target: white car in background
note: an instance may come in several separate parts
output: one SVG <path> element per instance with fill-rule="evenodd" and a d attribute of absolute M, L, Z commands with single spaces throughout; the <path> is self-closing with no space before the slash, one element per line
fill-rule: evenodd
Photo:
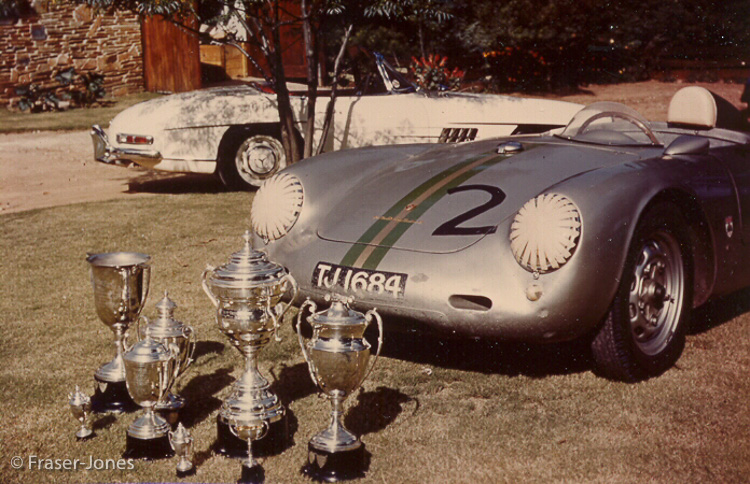
<path fill-rule="evenodd" d="M 145 168 L 173 172 L 216 174 L 229 188 L 244 189 L 256 187 L 288 164 L 281 144 L 276 96 L 256 85 L 244 84 L 211 88 L 161 97 L 140 103 L 121 112 L 110 123 L 108 134 L 96 124 L 91 131 L 96 161 L 125 166 L 134 163 Z M 325 142 L 325 152 L 374 145 L 432 142 L 454 143 L 507 135 L 537 133 L 564 126 L 582 106 L 574 103 L 486 94 L 421 91 L 389 65 L 381 55 L 376 54 L 375 59 L 382 86 L 380 93 L 359 92 L 337 96 L 332 128 Z M 292 93 L 291 100 L 299 137 L 305 132 L 307 100 L 303 94 Z M 316 105 L 316 136 L 320 138 L 327 100 L 323 91 Z"/>

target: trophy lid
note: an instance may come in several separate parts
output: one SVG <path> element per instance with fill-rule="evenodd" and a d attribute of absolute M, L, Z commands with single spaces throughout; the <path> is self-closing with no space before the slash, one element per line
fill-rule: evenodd
<path fill-rule="evenodd" d="M 170 351 L 160 342 L 152 338 L 147 329 L 145 338 L 135 344 L 128 352 L 122 356 L 126 366 L 130 364 L 139 365 L 143 365 L 151 363 L 160 362 L 169 359 L 171 355 Z"/>
<path fill-rule="evenodd" d="M 68 395 L 69 401 L 70 406 L 79 406 L 84 405 L 90 403 L 91 400 L 89 396 L 83 393 L 77 384 L 74 392 Z"/>
<path fill-rule="evenodd" d="M 247 288 L 277 284 L 287 273 L 284 267 L 268 259 L 264 251 L 254 249 L 251 244 L 252 233 L 248 230 L 243 235 L 244 245 L 241 250 L 232 254 L 228 263 L 214 270 L 210 281 L 213 286 L 228 288 Z"/>
<path fill-rule="evenodd" d="M 148 324 L 152 332 L 151 336 L 155 338 L 173 336 L 183 336 L 183 330 L 184 324 L 174 318 L 174 310 L 178 307 L 168 296 L 168 291 L 165 290 L 163 298 L 155 305 L 159 316 Z"/>
<path fill-rule="evenodd" d="M 189 431 L 183 426 L 182 422 L 179 422 L 177 428 L 174 432 L 170 433 L 170 439 L 173 444 L 184 444 L 192 442 L 193 439 Z"/>
<path fill-rule="evenodd" d="M 368 324 L 364 314 L 351 309 L 348 305 L 354 301 L 352 297 L 343 296 L 336 294 L 326 294 L 325 299 L 331 301 L 331 305 L 327 310 L 316 313 L 310 316 L 311 323 L 328 326 L 343 326 L 364 325 Z"/>

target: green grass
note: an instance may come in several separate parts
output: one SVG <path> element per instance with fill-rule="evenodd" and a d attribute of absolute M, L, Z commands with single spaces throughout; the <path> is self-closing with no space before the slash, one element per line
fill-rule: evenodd
<path fill-rule="evenodd" d="M 159 94 L 151 93 L 141 93 L 119 98 L 111 105 L 104 107 L 80 108 L 57 112 L 30 113 L 26 112 L 15 112 L 5 109 L 0 109 L 0 133 L 7 133 L 40 130 L 67 130 L 88 129 L 95 123 L 107 128 L 112 118 L 121 111 L 130 106 L 139 102 L 159 96 Z"/>
<path fill-rule="evenodd" d="M 449 342 L 421 336 L 408 339 L 388 332 L 382 357 L 362 391 L 350 397 L 345 424 L 362 437 L 372 457 L 365 483 L 613 482 L 618 483 L 653 482 L 746 482 L 750 472 L 750 413 L 747 402 L 750 391 L 750 306 L 747 292 L 731 297 L 696 313 L 700 329 L 689 337 L 686 352 L 675 368 L 658 378 L 634 385 L 611 382 L 594 375 L 581 345 L 538 347 L 477 342 Z M 95 424 L 96 438 L 85 442 L 75 442 L 76 425 L 69 412 L 66 395 L 78 384 L 91 395 L 95 368 L 112 357 L 111 332 L 96 318 L 85 253 L 132 249 L 153 257 L 152 292 L 143 314 L 151 317 L 165 288 L 177 304 L 176 317 L 197 329 L 199 357 L 176 387 L 190 401 L 181 418 L 195 437 L 196 476 L 178 480 L 185 482 L 236 482 L 240 474 L 240 462 L 211 454 L 215 434 L 215 416 L 232 380 L 240 374 L 241 358 L 215 326 L 213 307 L 199 285 L 205 264 L 222 265 L 241 245 L 241 234 L 248 225 L 251 193 L 221 193 L 160 196 L 62 207 L 0 216 L 0 258 L 0 383 L 2 387 L 0 439 L 0 482 L 175 482 L 174 461 L 136 462 L 133 470 L 83 471 L 15 470 L 10 467 L 11 456 L 57 459 L 118 459 L 125 448 L 125 430 L 136 416 L 102 417 Z M 294 418 L 293 444 L 281 454 L 263 459 L 267 483 L 307 482 L 298 473 L 305 460 L 307 440 L 327 424 L 329 404 L 316 396 L 288 319 L 282 329 L 283 342 L 273 343 L 261 353 L 261 368 Z"/>

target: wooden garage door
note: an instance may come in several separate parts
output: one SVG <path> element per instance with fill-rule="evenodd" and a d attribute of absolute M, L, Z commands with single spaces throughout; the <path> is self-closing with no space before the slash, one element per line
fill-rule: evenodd
<path fill-rule="evenodd" d="M 199 42 L 196 36 L 159 16 L 155 16 L 151 18 L 144 18 L 142 22 L 142 40 L 143 46 L 145 86 L 147 91 L 158 92 L 182 92 L 200 88 L 201 80 L 200 69 Z"/>

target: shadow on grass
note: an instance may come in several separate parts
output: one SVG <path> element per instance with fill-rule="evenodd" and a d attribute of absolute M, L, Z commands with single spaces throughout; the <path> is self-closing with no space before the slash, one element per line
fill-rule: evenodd
<path fill-rule="evenodd" d="M 234 367 L 224 367 L 210 374 L 196 376 L 187 383 L 180 391 L 180 395 L 187 399 L 188 403 L 180 413 L 180 418 L 183 423 L 188 429 L 207 419 L 212 413 L 220 408 L 222 401 L 215 395 L 234 381 L 231 375 Z"/>
<path fill-rule="evenodd" d="M 343 424 L 356 435 L 362 436 L 366 434 L 379 432 L 392 424 L 403 411 L 403 404 L 411 401 L 414 399 L 395 389 L 381 386 L 374 391 L 360 392 L 356 404 L 347 413 Z"/>
<path fill-rule="evenodd" d="M 449 337 L 432 334 L 387 332 L 382 355 L 437 367 L 490 374 L 523 375 L 535 377 L 586 372 L 591 370 L 593 365 L 588 338 L 582 338 L 570 342 L 543 344 L 538 345 L 514 342 L 502 342 L 484 339 Z"/>
<path fill-rule="evenodd" d="M 167 174 L 155 172 L 144 172 L 143 174 L 128 182 L 128 193 L 182 194 L 199 194 L 222 193 L 228 191 L 216 177 L 209 175 L 187 174 Z"/>
<path fill-rule="evenodd" d="M 699 334 L 707 332 L 711 329 L 730 321 L 739 316 L 750 311 L 750 287 L 715 299 L 693 310 L 690 334 Z"/>

